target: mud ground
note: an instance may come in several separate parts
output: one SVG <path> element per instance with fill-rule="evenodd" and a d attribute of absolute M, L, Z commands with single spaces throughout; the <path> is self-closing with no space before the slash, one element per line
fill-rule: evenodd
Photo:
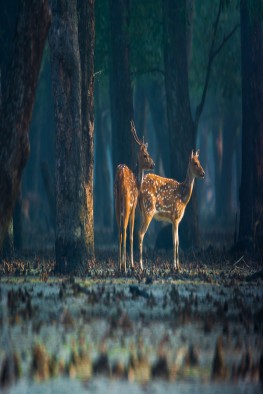
<path fill-rule="evenodd" d="M 35 257 L 1 262 L 0 271 L 0 390 L 12 393 L 70 393 L 74 392 L 109 393 L 121 392 L 132 393 L 161 393 L 165 392 L 198 393 L 258 393 L 262 391 L 263 373 L 263 278 L 256 274 L 260 269 L 259 263 L 244 256 L 227 256 L 210 249 L 209 256 L 200 253 L 182 258 L 181 273 L 172 272 L 170 265 L 170 257 L 165 254 L 151 255 L 145 263 L 145 271 L 141 273 L 137 263 L 135 271 L 128 270 L 127 274 L 118 272 L 114 254 L 101 253 L 98 259 L 90 263 L 82 276 L 54 276 L 52 259 Z"/>

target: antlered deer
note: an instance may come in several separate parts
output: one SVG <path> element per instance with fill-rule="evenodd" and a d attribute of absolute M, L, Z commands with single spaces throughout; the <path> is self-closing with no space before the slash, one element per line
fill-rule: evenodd
<path fill-rule="evenodd" d="M 114 187 L 115 207 L 119 236 L 119 263 L 120 271 L 123 263 L 125 272 L 126 272 L 126 241 L 127 227 L 129 222 L 130 238 L 130 259 L 132 268 L 134 267 L 133 258 L 133 240 L 134 224 L 135 212 L 137 204 L 138 196 L 144 174 L 144 170 L 149 170 L 154 168 L 154 163 L 147 150 L 148 144 L 145 143 L 138 138 L 135 127 L 133 122 L 131 122 L 131 130 L 135 140 L 139 146 L 139 150 L 137 158 L 137 178 L 135 175 L 126 165 L 122 164 L 118 165 L 116 173 Z"/>
<path fill-rule="evenodd" d="M 174 268 L 179 270 L 179 247 L 178 226 L 184 215 L 185 209 L 191 197 L 195 178 L 203 178 L 205 173 L 199 161 L 199 149 L 195 154 L 193 150 L 189 159 L 189 162 L 185 181 L 180 183 L 173 179 L 166 178 L 153 174 L 148 174 L 144 177 L 139 196 L 139 203 L 141 215 L 141 224 L 139 232 L 140 264 L 141 269 L 143 269 L 142 258 L 142 249 L 144 236 L 152 219 L 154 218 L 160 221 L 166 221 L 172 223 L 174 260 Z"/>

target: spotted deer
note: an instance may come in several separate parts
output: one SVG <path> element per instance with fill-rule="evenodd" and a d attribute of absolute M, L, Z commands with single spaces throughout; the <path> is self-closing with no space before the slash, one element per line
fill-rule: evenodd
<path fill-rule="evenodd" d="M 126 273 L 126 241 L 127 227 L 129 222 L 130 240 L 130 259 L 132 268 L 134 268 L 133 255 L 133 238 L 134 226 L 135 212 L 137 204 L 138 196 L 144 174 L 144 170 L 149 170 L 154 168 L 154 163 L 147 150 L 148 144 L 140 140 L 137 135 L 134 122 L 131 122 L 131 131 L 137 144 L 139 145 L 139 149 L 137 157 L 137 176 L 125 165 L 123 164 L 118 165 L 115 178 L 114 186 L 115 208 L 119 238 L 119 267 L 121 271 L 122 264 Z"/>
<path fill-rule="evenodd" d="M 187 173 L 185 181 L 181 183 L 173 179 L 166 178 L 153 174 L 148 174 L 144 177 L 139 196 L 139 203 L 141 215 L 141 223 L 139 233 L 140 263 L 141 270 L 143 267 L 142 258 L 143 238 L 153 218 L 160 221 L 164 221 L 172 223 L 173 242 L 174 262 L 174 269 L 179 270 L 179 243 L 178 230 L 179 224 L 184 215 L 185 209 L 191 197 L 195 178 L 204 178 L 205 173 L 199 161 L 199 149 L 195 154 L 193 150 L 189 159 Z"/>

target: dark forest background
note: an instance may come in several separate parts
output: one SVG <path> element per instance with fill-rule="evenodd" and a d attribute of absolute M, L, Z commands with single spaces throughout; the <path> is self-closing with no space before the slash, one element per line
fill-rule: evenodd
<path fill-rule="evenodd" d="M 86 120 L 90 139 L 87 143 L 87 155 L 86 172 L 93 187 L 94 217 L 87 226 L 89 235 L 94 231 L 95 249 L 117 249 L 117 241 L 113 194 L 114 173 L 118 163 L 125 163 L 134 169 L 137 149 L 130 132 L 130 120 L 134 119 L 138 135 L 149 143 L 148 150 L 156 165 L 154 173 L 184 181 L 190 150 L 200 148 L 200 161 L 206 173 L 205 179 L 196 182 L 194 193 L 180 227 L 180 247 L 186 250 L 194 247 L 227 246 L 249 251 L 262 259 L 263 227 L 263 33 L 262 25 L 263 7 L 261 0 L 182 0 L 178 1 L 166 0 L 145 1 L 129 0 L 89 0 L 86 7 L 81 2 L 51 1 L 52 15 L 42 57 L 29 132 L 30 154 L 23 171 L 21 183 L 13 210 L 13 229 L 5 239 L 3 253 L 10 253 L 13 247 L 15 251 L 52 251 L 59 248 L 58 233 L 74 227 L 70 221 L 71 209 L 69 204 L 63 217 L 63 198 L 67 199 L 63 190 L 58 190 L 56 174 L 59 159 L 76 165 L 72 174 L 77 180 L 77 164 L 78 145 L 74 145 L 71 157 L 60 148 L 69 141 L 58 133 L 59 110 L 71 111 L 82 94 L 82 106 L 89 86 L 89 99 L 94 91 L 94 102 L 87 103 L 88 115 L 83 117 L 85 109 L 81 112 L 83 128 Z M 11 0 L 1 5 L 0 22 L 0 50 L 1 90 L 4 99 L 8 73 L 14 54 L 17 21 L 23 11 L 19 0 Z M 86 51 L 94 56 L 94 79 L 90 85 L 83 86 L 71 103 L 67 101 L 68 89 L 62 90 L 66 100 L 57 99 L 63 95 L 57 86 L 60 73 L 64 71 L 64 78 L 75 78 L 75 60 L 80 56 L 81 81 L 85 81 L 85 63 L 90 72 L 89 59 L 83 61 Z M 153 222 L 147 234 L 145 246 L 167 248 L 171 246 L 171 230 L 163 223 Z M 59 28 L 62 32 L 60 52 L 66 51 L 72 37 L 72 52 L 57 54 L 57 40 Z M 87 255 L 92 256 L 93 234 L 87 241 L 89 245 Z M 72 132 L 77 133 L 75 114 Z M 74 40 L 78 41 L 79 55 L 75 53 L 77 46 Z M 94 47 L 92 43 L 92 28 L 95 36 Z M 70 117 L 63 122 L 70 124 Z M 91 125 L 94 120 L 94 134 Z M 72 29 L 66 30 L 67 23 Z M 88 210 L 87 217 L 93 216 Z M 85 146 L 85 141 L 78 146 Z"/>

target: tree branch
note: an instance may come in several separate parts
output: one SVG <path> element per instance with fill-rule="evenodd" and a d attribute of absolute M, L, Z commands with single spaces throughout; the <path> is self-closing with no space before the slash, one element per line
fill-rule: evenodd
<path fill-rule="evenodd" d="M 208 87 L 208 84 L 210 76 L 212 65 L 213 62 L 215 58 L 222 49 L 228 40 L 232 37 L 235 32 L 240 26 L 240 24 L 236 24 L 232 30 L 225 36 L 219 46 L 214 51 L 215 41 L 216 35 L 222 8 L 222 0 L 220 0 L 218 11 L 216 19 L 214 26 L 214 32 L 213 37 L 210 48 L 208 62 L 206 75 L 205 82 L 201 99 L 200 104 L 197 106 L 196 111 L 194 123 L 195 123 L 195 130 L 198 130 L 197 129 L 201 114 L 203 110 L 204 105 Z"/>
<path fill-rule="evenodd" d="M 239 22 L 228 34 L 228 35 L 225 36 L 221 43 L 218 47 L 213 53 L 213 60 L 216 56 L 221 50 L 226 43 L 232 36 L 235 32 L 240 26 Z"/>
<path fill-rule="evenodd" d="M 222 9 L 222 0 L 220 0 L 219 3 L 218 10 L 214 26 L 213 36 L 209 52 L 208 62 L 207 66 L 206 75 L 204 86 L 200 103 L 197 107 L 196 110 L 194 123 L 195 125 L 195 130 L 197 130 L 197 128 L 204 105 L 210 76 L 212 64 L 214 57 L 213 55 L 216 36 L 219 22 Z"/>

